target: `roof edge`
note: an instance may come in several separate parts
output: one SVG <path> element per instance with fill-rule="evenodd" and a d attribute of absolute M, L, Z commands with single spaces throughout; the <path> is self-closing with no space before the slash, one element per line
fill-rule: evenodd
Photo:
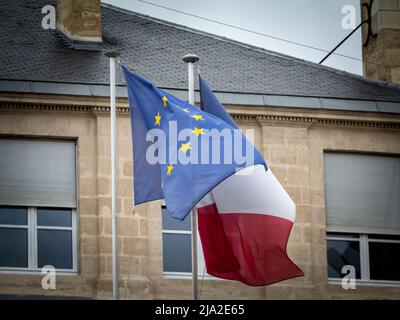
<path fill-rule="evenodd" d="M 291 108 L 314 109 L 369 112 L 388 113 L 400 114 L 400 102 L 377 101 L 322 97 L 298 96 L 267 94 L 235 93 L 229 92 L 215 92 L 218 99 L 224 104 L 237 105 L 260 106 L 286 107 Z M 0 80 L 0 92 L 7 93 L 49 94 L 60 95 L 67 95 L 93 97 L 109 97 L 109 85 L 91 84 L 67 83 L 43 82 L 12 80 Z M 160 87 L 160 88 L 182 99 L 187 99 L 187 90 L 167 88 Z M 117 97 L 123 98 L 127 98 L 127 91 L 125 85 L 118 85 L 116 88 Z M 195 102 L 200 102 L 200 97 L 199 92 L 195 91 Z"/>

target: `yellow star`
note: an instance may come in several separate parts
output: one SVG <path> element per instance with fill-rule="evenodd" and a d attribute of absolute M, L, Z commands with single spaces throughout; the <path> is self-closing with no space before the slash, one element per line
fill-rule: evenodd
<path fill-rule="evenodd" d="M 185 153 L 186 153 L 187 150 L 191 150 L 190 142 L 186 143 L 182 143 L 180 148 L 179 151 L 181 151 Z"/>
<path fill-rule="evenodd" d="M 166 96 L 162 97 L 162 99 L 164 108 L 165 107 L 167 107 L 167 102 L 168 100 Z"/>
<path fill-rule="evenodd" d="M 204 135 L 204 134 L 203 130 L 205 129 L 199 128 L 194 127 L 194 131 L 193 129 L 192 133 L 195 133 L 197 138 L 198 135 L 202 135 L 200 134 Z"/>
<path fill-rule="evenodd" d="M 160 117 L 159 111 L 158 113 L 155 117 L 155 125 L 160 125 L 161 115 Z"/>
<path fill-rule="evenodd" d="M 167 169 L 167 175 L 170 176 L 172 171 L 174 168 L 175 167 L 171 164 L 170 164 Z"/>
<path fill-rule="evenodd" d="M 202 115 L 193 115 L 192 118 L 193 118 L 197 121 L 202 120 L 204 120 Z"/>
<path fill-rule="evenodd" d="M 181 108 L 184 112 L 189 113 L 190 112 L 188 108 Z"/>

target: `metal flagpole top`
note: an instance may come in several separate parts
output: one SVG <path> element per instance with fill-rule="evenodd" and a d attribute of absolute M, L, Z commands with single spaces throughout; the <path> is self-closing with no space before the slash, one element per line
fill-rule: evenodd
<path fill-rule="evenodd" d="M 119 57 L 120 53 L 115 51 L 107 51 L 105 54 L 106 57 L 111 58 L 115 58 Z"/>
<path fill-rule="evenodd" d="M 197 55 L 193 54 L 188 54 L 186 55 L 182 58 L 184 62 L 189 63 L 194 63 L 198 61 L 199 61 L 199 57 Z"/>

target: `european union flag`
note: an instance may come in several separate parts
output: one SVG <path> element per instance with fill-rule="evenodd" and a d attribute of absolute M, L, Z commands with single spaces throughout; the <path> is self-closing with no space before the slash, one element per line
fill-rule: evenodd
<path fill-rule="evenodd" d="M 235 125 L 207 112 L 200 110 L 191 104 L 161 90 L 148 81 L 123 67 L 128 93 L 130 107 L 134 160 L 134 174 L 135 204 L 149 201 L 164 198 L 168 210 L 173 217 L 183 220 L 195 205 L 218 184 L 228 177 L 246 166 L 260 164 L 266 165 L 262 157 Z"/>
<path fill-rule="evenodd" d="M 202 110 L 215 116 L 223 120 L 229 124 L 233 127 L 238 129 L 238 126 L 222 105 L 208 86 L 206 82 L 199 75 L 200 94 L 200 98 Z"/>

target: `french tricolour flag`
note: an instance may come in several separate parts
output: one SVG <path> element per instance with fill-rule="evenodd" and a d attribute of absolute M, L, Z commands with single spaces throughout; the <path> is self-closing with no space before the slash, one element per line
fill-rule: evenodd
<path fill-rule="evenodd" d="M 208 273 L 221 278 L 240 281 L 249 285 L 264 285 L 303 275 L 302 271 L 288 258 L 286 251 L 287 242 L 295 217 L 295 205 L 291 199 L 270 170 L 266 171 L 263 165 L 248 167 L 231 176 L 216 187 L 198 203 L 198 223 L 200 236 Z"/>
<path fill-rule="evenodd" d="M 304 275 L 300 268 L 290 260 L 286 252 L 287 243 L 291 229 L 295 219 L 295 204 L 269 168 L 266 172 L 264 165 L 254 165 L 241 170 L 226 179 L 205 196 L 198 204 L 198 226 L 206 265 L 208 273 L 221 278 L 240 281 L 248 285 L 267 285 L 287 279 Z M 200 77 L 200 89 L 202 108 L 207 112 L 215 115 L 232 125 L 237 126 L 233 120 L 218 101 L 205 82 Z"/>

